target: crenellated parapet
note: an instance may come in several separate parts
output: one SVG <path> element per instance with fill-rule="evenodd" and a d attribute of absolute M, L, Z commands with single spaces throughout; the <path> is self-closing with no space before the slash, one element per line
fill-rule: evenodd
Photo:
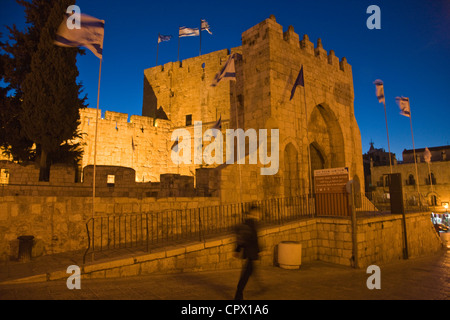
<path fill-rule="evenodd" d="M 338 68 L 343 71 L 348 71 L 350 66 L 347 62 L 346 58 L 344 57 L 340 60 L 335 54 L 334 50 L 330 50 L 328 53 L 325 49 L 324 50 L 321 38 L 318 38 L 316 46 L 310 41 L 308 36 L 309 35 L 305 34 L 300 42 L 300 47 L 303 53 L 314 56 L 323 63 L 328 63 L 328 64 Z"/>
<path fill-rule="evenodd" d="M 158 119 L 150 117 L 137 115 L 131 115 L 125 113 L 110 111 L 105 111 L 103 114 L 101 109 L 99 109 L 99 125 L 113 128 L 117 131 L 121 128 L 135 128 L 142 131 L 145 130 L 170 130 L 173 126 L 169 120 L 162 119 Z M 84 108 L 80 112 L 81 127 L 85 128 L 88 127 L 95 127 L 95 120 L 97 116 L 97 109 L 91 108 Z"/>
<path fill-rule="evenodd" d="M 159 181 L 159 174 L 170 172 L 175 172 L 176 168 L 167 157 L 171 146 L 170 135 L 173 129 L 173 124 L 168 120 L 154 118 L 150 117 L 110 111 L 99 111 L 98 125 L 96 126 L 97 109 L 86 108 L 80 111 L 80 124 L 79 129 L 82 134 L 82 139 L 84 154 L 80 165 L 84 167 L 94 164 L 94 154 L 96 153 L 96 161 L 97 165 L 121 166 L 134 168 L 136 172 L 136 181 L 142 182 Z M 95 135 L 97 129 L 97 140 L 95 144 Z"/>
<path fill-rule="evenodd" d="M 283 33 L 283 27 L 276 22 L 276 18 L 272 15 L 272 16 L 246 31 L 242 35 L 242 43 L 244 47 L 252 47 L 257 48 L 262 45 L 262 43 L 266 41 L 273 45 L 277 46 L 277 42 L 283 41 L 284 43 L 288 44 L 290 48 L 283 49 L 284 52 L 288 51 L 289 52 L 301 54 L 307 57 L 315 56 L 316 60 L 314 63 L 328 64 L 334 67 L 332 68 L 346 72 L 351 72 L 351 67 L 347 62 L 346 58 L 344 57 L 340 60 L 336 56 L 334 50 L 327 52 L 324 48 L 320 37 L 315 45 L 311 42 L 307 34 L 304 34 L 301 41 L 299 36 L 295 31 L 293 26 L 291 25 Z"/>

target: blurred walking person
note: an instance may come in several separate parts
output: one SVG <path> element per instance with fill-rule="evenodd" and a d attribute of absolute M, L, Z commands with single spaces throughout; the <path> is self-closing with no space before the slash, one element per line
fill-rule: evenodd
<path fill-rule="evenodd" d="M 257 227 L 257 221 L 259 213 L 259 207 L 252 205 L 248 213 L 245 213 L 244 223 L 237 227 L 237 245 L 235 250 L 235 254 L 238 258 L 241 253 L 241 258 L 246 260 L 245 264 L 244 264 L 235 295 L 235 300 L 243 300 L 243 291 L 250 277 L 254 271 L 254 261 L 259 259 L 259 254 L 260 250 L 258 242 Z"/>

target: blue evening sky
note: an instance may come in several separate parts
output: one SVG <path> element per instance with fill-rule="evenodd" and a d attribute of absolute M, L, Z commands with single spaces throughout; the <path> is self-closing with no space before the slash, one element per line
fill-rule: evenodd
<path fill-rule="evenodd" d="M 143 94 L 143 70 L 156 65 L 157 33 L 173 35 L 172 41 L 160 43 L 158 65 L 177 60 L 178 26 L 198 27 L 202 18 L 209 22 L 213 35 L 202 32 L 202 54 L 241 45 L 241 33 L 273 14 L 286 31 L 290 24 L 301 37 L 306 33 L 314 44 L 321 37 L 325 51 L 334 50 L 337 57 L 346 57 L 353 69 L 355 99 L 354 104 L 355 114 L 361 133 L 363 153 L 367 152 L 371 139 L 375 143 L 374 147 L 388 149 L 383 105 L 377 102 L 373 81 L 381 78 L 384 82 L 391 149 L 401 161 L 401 151 L 412 148 L 411 132 L 409 119 L 400 115 L 395 100 L 396 96 L 410 97 L 415 147 L 420 148 L 446 145 L 450 144 L 449 112 L 450 106 L 449 92 L 450 78 L 450 0 L 421 1 L 417 0 L 403 1 L 358 0 L 276 1 L 252 0 L 206 1 L 83 0 L 77 0 L 83 13 L 105 20 L 105 35 L 100 96 L 100 109 L 141 115 Z M 99 59 L 86 49 L 86 55 L 78 58 L 79 78 L 88 96 L 89 107 L 96 108 Z M 5 26 L 15 24 L 21 29 L 25 28 L 23 8 L 11 0 L 0 0 L 0 31 L 5 39 L 8 33 Z M 199 55 L 199 37 L 194 37 L 181 38 L 180 59 L 185 59 Z M 367 7 L 373 4 L 381 8 L 381 30 L 370 30 L 366 27 Z"/>

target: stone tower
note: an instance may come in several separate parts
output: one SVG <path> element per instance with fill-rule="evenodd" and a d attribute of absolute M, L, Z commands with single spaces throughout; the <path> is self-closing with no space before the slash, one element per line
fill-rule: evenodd
<path fill-rule="evenodd" d="M 241 167 L 240 174 L 241 193 L 245 198 L 252 199 L 263 196 L 289 196 L 308 192 L 310 185 L 310 170 L 339 167 L 348 167 L 352 178 L 357 177 L 363 183 L 362 154 L 360 132 L 354 116 L 354 100 L 352 70 L 344 57 L 339 61 L 332 50 L 328 53 L 323 47 L 320 39 L 315 47 L 306 34 L 301 41 L 291 25 L 285 33 L 272 16 L 242 34 L 242 46 L 228 51 L 224 50 L 179 62 L 175 62 L 145 70 L 143 115 L 154 116 L 158 109 L 163 109 L 175 126 L 184 126 L 198 120 L 205 123 L 214 122 L 220 115 L 230 128 L 279 129 L 279 149 L 280 169 L 276 175 L 260 177 L 254 169 Z M 220 70 L 230 54 L 236 52 L 242 53 L 242 60 L 236 64 L 236 82 L 225 82 L 216 87 L 210 86 L 215 75 Z M 218 179 L 227 185 L 226 180 L 232 180 L 230 186 L 238 184 L 234 177 L 238 174 L 236 167 L 221 166 L 219 175 L 228 178 Z M 294 97 L 290 100 L 291 89 L 303 65 L 305 87 L 297 87 Z M 242 171 L 251 175 L 243 180 Z M 235 175 L 223 172 L 232 170 Z"/>

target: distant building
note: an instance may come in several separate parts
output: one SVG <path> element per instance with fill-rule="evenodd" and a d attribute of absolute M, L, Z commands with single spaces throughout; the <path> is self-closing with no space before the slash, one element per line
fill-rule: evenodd
<path fill-rule="evenodd" d="M 450 154 L 450 146 L 440 146 L 438 147 L 432 147 L 428 148 L 431 154 L 431 160 L 432 162 L 437 161 L 447 161 L 447 154 Z M 402 154 L 403 158 L 403 163 L 414 163 L 414 150 L 409 150 L 405 149 Z M 421 149 L 416 149 L 415 152 L 417 160 L 417 162 L 424 161 L 424 159 L 423 155 L 425 151 L 424 147 Z"/>
<path fill-rule="evenodd" d="M 369 151 L 363 155 L 363 161 L 365 184 L 365 192 L 371 192 L 376 185 L 373 184 L 371 178 L 371 166 L 390 166 L 389 156 L 389 152 L 387 152 L 382 148 L 374 148 L 374 144 L 375 143 L 371 142 Z M 393 166 L 397 162 L 395 153 L 391 153 L 391 161 Z"/>
<path fill-rule="evenodd" d="M 450 152 L 450 146 L 440 146 L 438 147 L 430 147 L 431 157 L 430 163 L 425 162 L 424 155 L 425 149 L 415 149 L 417 164 L 417 175 L 414 160 L 414 150 L 404 150 L 402 154 L 404 161 L 399 161 L 393 164 L 393 172 L 401 174 L 403 185 L 404 199 L 408 205 L 418 205 L 419 201 L 419 192 L 421 203 L 430 206 L 431 210 L 438 213 L 447 212 L 450 200 L 450 162 L 446 155 Z M 388 199 L 389 187 L 389 180 L 386 175 L 390 173 L 389 163 L 388 165 L 376 166 L 374 165 L 370 167 L 371 175 L 371 183 L 374 195 L 373 200 L 382 199 Z"/>

